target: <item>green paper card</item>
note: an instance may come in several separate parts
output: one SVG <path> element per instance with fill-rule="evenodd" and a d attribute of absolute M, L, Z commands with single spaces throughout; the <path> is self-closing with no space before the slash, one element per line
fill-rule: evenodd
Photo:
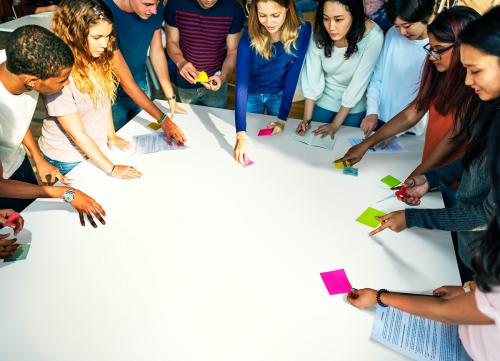
<path fill-rule="evenodd" d="M 381 179 L 381 182 L 387 185 L 388 187 L 392 188 L 397 186 L 402 183 L 401 181 L 394 177 L 390 175 L 388 175 Z"/>
<path fill-rule="evenodd" d="M 5 259 L 4 262 L 11 262 L 15 261 L 24 260 L 28 257 L 27 256 L 30 246 L 29 244 L 19 244 L 19 246 L 13 255 Z"/>
<path fill-rule="evenodd" d="M 383 212 L 370 207 L 369 207 L 355 220 L 370 227 L 375 228 L 377 227 L 382 223 L 375 218 L 375 217 L 382 216 L 386 214 Z"/>

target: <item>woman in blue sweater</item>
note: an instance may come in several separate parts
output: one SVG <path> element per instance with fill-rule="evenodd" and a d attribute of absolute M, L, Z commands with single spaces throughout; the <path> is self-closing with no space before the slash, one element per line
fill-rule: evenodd
<path fill-rule="evenodd" d="M 267 109 L 267 114 L 277 116 L 277 120 L 268 125 L 273 131 L 273 135 L 283 130 L 290 110 L 293 97 L 311 34 L 311 27 L 309 23 L 302 23 L 296 12 L 294 1 L 290 0 L 257 0 L 252 2 L 249 12 L 248 24 L 239 43 L 237 56 L 235 120 L 237 136 L 234 152 L 234 159 L 243 165 L 246 161 L 247 144 L 246 139 L 246 112 L 263 114 Z"/>

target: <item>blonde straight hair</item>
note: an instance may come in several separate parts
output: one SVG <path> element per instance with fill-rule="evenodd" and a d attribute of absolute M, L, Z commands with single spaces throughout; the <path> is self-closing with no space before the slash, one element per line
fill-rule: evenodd
<path fill-rule="evenodd" d="M 103 97 L 112 102 L 115 98 L 118 81 L 113 70 L 112 60 L 116 42 L 116 37 L 114 29 L 109 37 L 107 48 L 99 58 L 94 58 L 88 49 L 88 36 L 90 27 L 103 21 L 113 24 L 111 12 L 101 0 L 63 0 L 55 13 L 51 23 L 52 31 L 67 44 L 73 53 L 75 61 L 71 74 L 79 91 L 89 95 L 96 105 Z"/>
<path fill-rule="evenodd" d="M 285 52 L 289 54 L 293 53 L 292 48 L 296 48 L 296 42 L 299 35 L 299 27 L 302 23 L 296 12 L 294 0 L 252 0 L 249 11 L 248 24 L 248 28 L 251 44 L 258 54 L 268 61 L 273 55 L 273 44 L 269 32 L 259 23 L 257 5 L 260 2 L 266 2 L 271 1 L 275 2 L 286 9 L 286 15 L 285 20 L 281 28 L 281 33 L 280 40 L 283 44 Z"/>

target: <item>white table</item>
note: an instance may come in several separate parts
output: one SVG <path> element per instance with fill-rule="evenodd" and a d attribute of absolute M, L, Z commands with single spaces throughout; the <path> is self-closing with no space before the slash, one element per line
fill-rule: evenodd
<path fill-rule="evenodd" d="M 3 23 L 0 24 L 0 32 L 12 32 L 18 28 L 22 26 L 29 25 L 38 25 L 44 27 L 48 29 L 50 28 L 50 23 L 54 12 L 45 12 L 47 13 L 34 14 L 20 17 L 14 20 Z"/>
<path fill-rule="evenodd" d="M 367 156 L 359 165 L 359 178 L 347 176 L 331 167 L 330 162 L 347 149 L 346 136 L 361 135 L 360 129 L 342 128 L 333 152 L 292 141 L 289 134 L 258 138 L 256 134 L 272 117 L 251 115 L 248 120 L 250 156 L 256 163 L 248 168 L 239 167 L 231 158 L 234 138 L 233 111 L 186 105 L 189 115 L 177 115 L 176 120 L 188 137 L 189 149 L 141 156 L 112 152 L 112 158 L 137 166 L 145 174 L 141 180 L 127 181 L 111 178 L 89 163 L 80 165 L 70 174 L 78 187 L 95 197 L 108 210 L 107 225 L 96 229 L 80 227 L 77 214 L 62 202 L 36 201 L 23 214 L 27 226 L 20 239 L 33 238 L 28 260 L 2 266 L 0 273 L 0 322 L 3 331 L 0 340 L 1 361 L 43 360 L 58 361 L 164 360 L 173 361 L 262 361 L 399 360 L 403 357 L 369 340 L 373 311 L 360 311 L 347 304 L 344 296 L 328 296 L 319 272 L 345 268 L 353 286 L 424 292 L 444 284 L 459 284 L 459 277 L 449 233 L 423 230 L 406 230 L 399 234 L 387 231 L 372 239 L 367 234 L 371 229 L 354 221 L 368 205 L 389 212 L 403 207 L 396 199 L 374 204 L 389 193 L 378 180 L 389 173 L 403 180 L 420 159 L 421 138 L 405 137 L 403 142 L 411 153 Z M 124 137 L 146 132 L 147 116 L 143 115 L 122 130 Z M 424 198 L 423 207 L 442 207 L 441 196 L 434 194 Z M 297 122 L 290 119 L 286 132 L 294 130 Z"/>

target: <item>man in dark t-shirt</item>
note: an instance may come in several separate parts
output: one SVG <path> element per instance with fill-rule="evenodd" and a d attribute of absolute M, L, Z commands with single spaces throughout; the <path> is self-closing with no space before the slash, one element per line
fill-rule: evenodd
<path fill-rule="evenodd" d="M 236 52 L 245 17 L 242 6 L 235 0 L 169 0 L 165 8 L 164 14 L 168 53 L 178 70 L 178 93 L 182 102 L 221 108 L 225 108 L 227 104 L 227 77 L 234 69 L 236 61 Z M 195 79 L 200 71 L 205 71 L 208 76 L 208 82 L 196 83 Z"/>

